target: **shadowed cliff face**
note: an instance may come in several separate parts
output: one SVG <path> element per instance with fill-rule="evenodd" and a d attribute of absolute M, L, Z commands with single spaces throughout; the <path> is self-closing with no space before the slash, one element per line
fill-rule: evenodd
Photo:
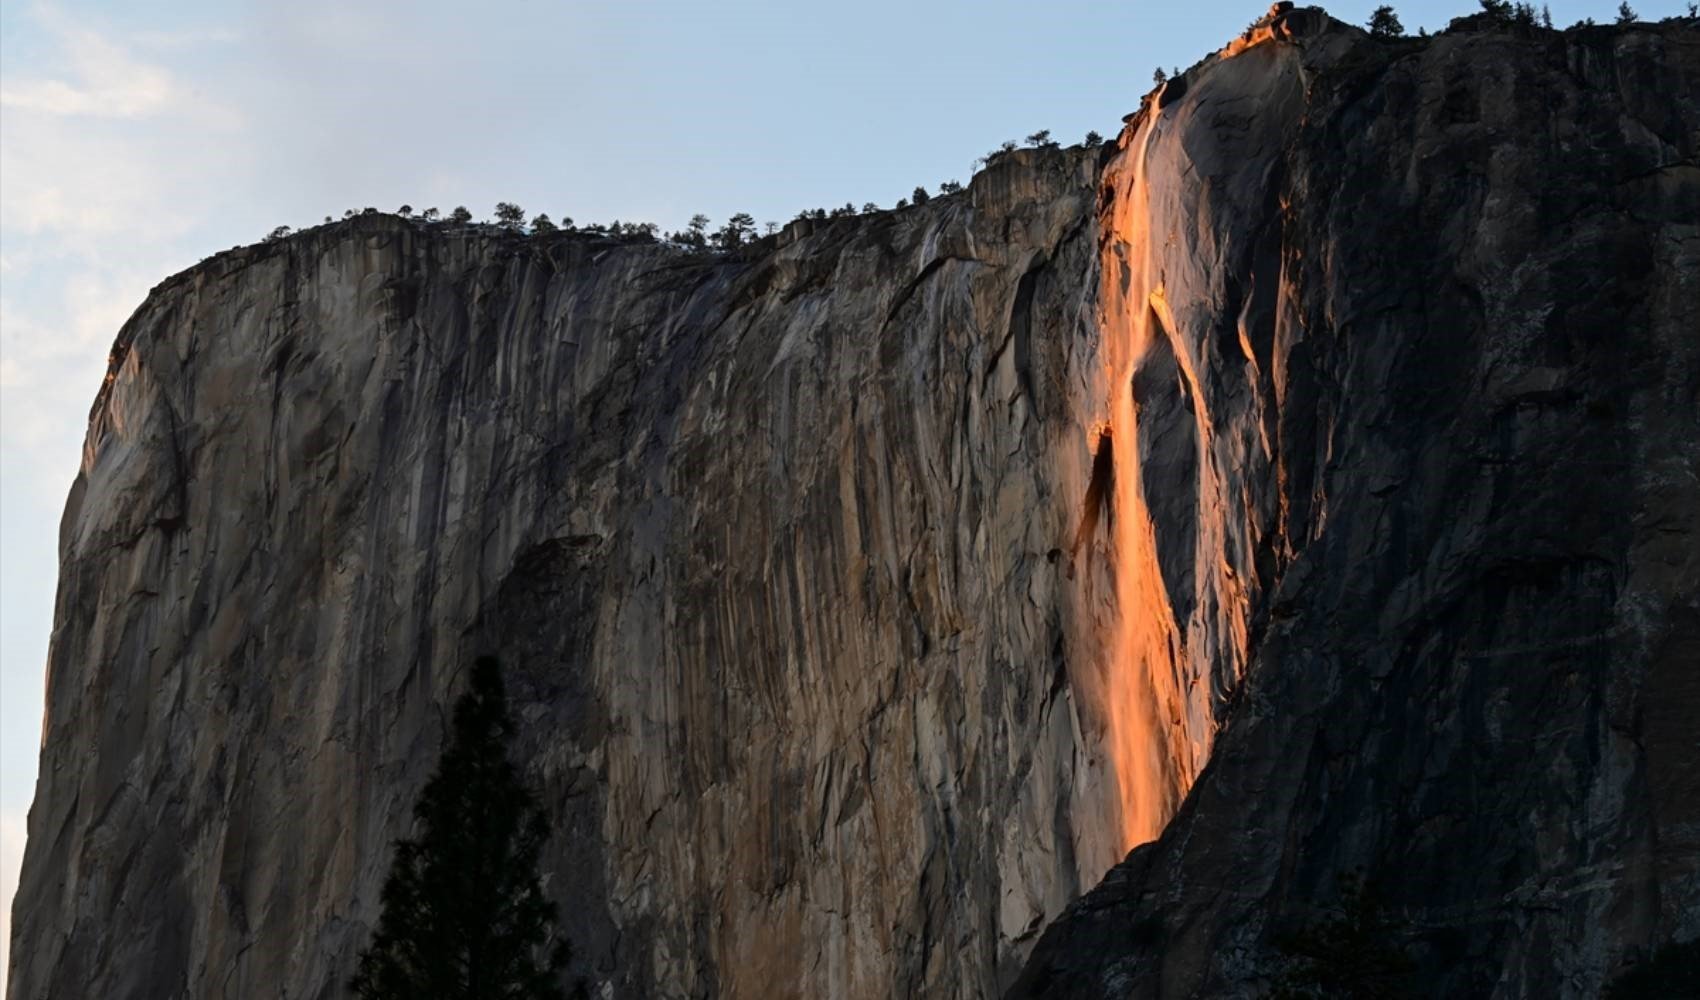
<path fill-rule="evenodd" d="M 1155 624 L 1138 626 L 1231 697 L 1209 761 L 1175 820 L 1046 931 L 1014 996 L 1259 996 L 1283 968 L 1279 937 L 1327 914 L 1341 876 L 1359 870 L 1394 924 L 1382 943 L 1415 961 L 1418 996 L 1592 997 L 1641 950 L 1700 934 L 1700 750 L 1691 721 L 1700 710 L 1700 37 L 1692 22 L 1653 29 L 1451 35 L 1425 43 L 1376 44 L 1303 11 L 1276 24 L 1273 39 L 1193 69 L 1135 119 L 1105 173 L 1103 335 L 1129 354 L 1132 404 L 1116 418 L 1138 436 L 1116 465 L 1139 461 L 1147 558 L 1168 593 L 1147 585 Z M 1172 718 L 1205 718 L 1208 701 L 1180 694 Z M 1177 731 L 1157 740 L 1184 769 Z"/>
<path fill-rule="evenodd" d="M 516 751 L 556 822 L 547 868 L 584 975 L 621 996 L 973 996 L 1018 994 L 1255 994 L 1274 970 L 1273 934 L 1329 900 L 1337 873 L 1363 867 L 1436 989 L 1462 995 L 1587 995 L 1638 946 L 1700 933 L 1694 715 L 1700 708 L 1700 345 L 1696 33 L 1691 29 L 1460 36 L 1387 47 L 1302 10 L 1168 85 L 1108 151 L 1027 151 L 997 161 L 962 194 L 899 213 L 814 224 L 734 260 L 571 236 L 527 239 L 371 216 L 221 257 L 161 285 L 122 332 L 66 512 L 41 776 L 15 918 L 11 997 L 336 997 L 377 914 L 377 891 L 473 654 L 501 654 L 521 731 Z M 1050 928 L 1069 901 L 1159 831 Z"/>

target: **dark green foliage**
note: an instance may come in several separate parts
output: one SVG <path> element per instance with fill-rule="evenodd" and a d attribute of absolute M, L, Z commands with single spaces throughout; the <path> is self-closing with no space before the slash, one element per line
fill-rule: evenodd
<path fill-rule="evenodd" d="M 1167 82 L 1168 76 L 1167 72 L 1163 68 L 1159 66 L 1154 71 L 1152 79 L 1154 84 L 1160 86 Z"/>
<path fill-rule="evenodd" d="M 290 235 L 292 231 L 289 226 L 278 226 L 267 235 L 266 241 L 269 242 L 280 240 Z"/>
<path fill-rule="evenodd" d="M 1481 10 L 1475 17 L 1476 22 L 1491 28 L 1504 28 L 1513 27 L 1532 30 L 1542 23 L 1542 14 L 1529 2 L 1522 0 L 1478 0 Z M 1550 24 L 1550 14 L 1546 17 Z"/>
<path fill-rule="evenodd" d="M 1491 23 L 1498 25 L 1506 25 L 1511 23 L 1513 12 L 1511 0 L 1479 0 L 1482 16 Z"/>
<path fill-rule="evenodd" d="M 531 228 L 534 233 L 551 233 L 557 231 L 557 227 L 546 213 L 541 213 L 531 221 Z"/>
<path fill-rule="evenodd" d="M 1101 145 L 1104 141 L 1102 136 L 1094 130 L 1088 132 L 1083 141 L 1084 146 L 1088 148 L 1095 148 Z"/>
<path fill-rule="evenodd" d="M 402 204 L 397 210 L 397 214 L 402 217 L 410 217 L 413 213 L 413 208 L 407 204 Z"/>
<path fill-rule="evenodd" d="M 1665 1000 L 1669 998 L 1700 997 L 1700 939 L 1684 943 L 1669 942 L 1655 951 L 1651 957 L 1633 966 L 1609 985 L 1605 994 L 1606 1000 Z"/>
<path fill-rule="evenodd" d="M 1547 30 L 1552 30 L 1554 26 L 1549 7 L 1544 3 L 1540 12 L 1540 21 L 1541 27 Z"/>
<path fill-rule="evenodd" d="M 1624 25 L 1633 23 L 1639 19 L 1638 15 L 1625 0 L 1619 4 L 1616 20 L 1618 24 Z"/>
<path fill-rule="evenodd" d="M 900 199 L 895 203 L 894 208 L 899 210 L 908 208 L 909 204 L 908 199 Z"/>
<path fill-rule="evenodd" d="M 958 181 L 953 180 L 944 182 L 940 186 L 940 195 L 948 195 L 958 193 L 963 190 L 963 185 Z"/>
<path fill-rule="evenodd" d="M 1027 136 L 1026 140 L 1029 145 L 1036 148 L 1054 148 L 1059 144 L 1051 138 L 1051 132 L 1047 129 L 1043 129 Z"/>
<path fill-rule="evenodd" d="M 724 250 L 732 250 L 741 246 L 755 235 L 755 218 L 748 213 L 740 212 L 732 215 L 725 224 L 715 235 L 716 243 Z"/>
<path fill-rule="evenodd" d="M 911 197 L 913 204 L 918 205 L 924 204 L 931 198 L 926 189 L 918 186 L 913 191 Z"/>
<path fill-rule="evenodd" d="M 1339 880 L 1340 897 L 1333 916 L 1277 939 L 1277 945 L 1287 957 L 1287 967 L 1276 981 L 1272 996 L 1278 1000 L 1299 1000 L 1303 998 L 1325 998 L 1329 1000 L 1394 1000 L 1417 996 L 1410 985 L 1415 966 L 1397 943 L 1401 932 L 1384 914 L 1368 889 L 1357 875 L 1346 875 Z"/>
<path fill-rule="evenodd" d="M 469 211 L 463 206 L 458 206 L 451 213 L 449 221 L 454 223 L 463 225 L 471 222 L 472 217 Z"/>
<path fill-rule="evenodd" d="M 1368 22 L 1368 29 L 1371 36 L 1379 38 L 1394 38 L 1403 37 L 1404 29 L 1393 8 L 1387 5 L 1376 7 Z"/>
<path fill-rule="evenodd" d="M 872 202 L 865 202 L 861 209 L 862 214 L 871 214 L 879 211 L 877 204 Z"/>
<path fill-rule="evenodd" d="M 361 1000 L 396 1000 L 425 997 L 464 1000 L 563 998 L 561 971 L 570 956 L 566 941 L 555 936 L 556 906 L 543 895 L 537 872 L 538 855 L 549 836 L 548 821 L 506 754 L 511 727 L 498 663 L 489 657 L 479 659 L 472 671 L 470 690 L 455 702 L 451 738 L 413 810 L 419 836 L 396 841 L 394 863 L 382 891 L 383 912 L 370 946 L 360 957 L 358 972 L 349 986 Z"/>
<path fill-rule="evenodd" d="M 495 215 L 498 224 L 507 229 L 518 229 L 524 225 L 525 218 L 523 209 L 519 205 L 509 202 L 498 202 L 495 208 Z"/>
<path fill-rule="evenodd" d="M 675 234 L 676 241 L 698 249 L 707 246 L 707 227 L 710 221 L 709 217 L 698 212 L 690 219 L 686 232 Z"/>
<path fill-rule="evenodd" d="M 976 168 L 982 163 L 989 166 L 1005 155 L 1013 152 L 1017 149 L 1019 144 L 1013 140 L 1007 140 L 978 160 L 975 164 Z"/>
<path fill-rule="evenodd" d="M 434 222 L 439 220 L 440 216 L 440 212 L 438 208 L 434 207 L 429 207 L 421 213 L 421 218 L 428 222 Z"/>

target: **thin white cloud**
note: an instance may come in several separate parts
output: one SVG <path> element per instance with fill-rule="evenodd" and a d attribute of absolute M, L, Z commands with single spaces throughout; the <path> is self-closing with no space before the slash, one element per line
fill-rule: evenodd
<path fill-rule="evenodd" d="M 167 67 L 140 58 L 107 36 L 76 21 L 55 7 L 43 5 L 33 10 L 33 16 L 57 43 L 59 58 L 51 73 L 22 77 L 0 76 L 0 106 L 21 112 L 70 117 L 88 117 L 133 120 L 190 112 L 199 117 L 234 123 L 235 112 L 184 87 Z"/>
<path fill-rule="evenodd" d="M 0 146 L 0 223 L 8 237 L 43 236 L 60 248 L 75 251 L 95 251 L 112 238 L 155 240 L 181 233 L 188 225 L 194 195 L 181 155 L 153 137 L 141 140 L 56 117 L 41 116 L 27 121 L 8 122 L 7 142 Z M 21 251 L 51 252 L 52 246 L 37 245 Z M 14 253 L 13 239 L 8 239 L 7 254 Z"/>
<path fill-rule="evenodd" d="M 210 45 L 224 45 L 236 43 L 242 39 L 241 33 L 230 28 L 216 27 L 205 27 L 179 30 L 145 30 L 131 35 L 131 40 L 140 47 L 157 50 L 175 50 L 193 48 Z"/>
<path fill-rule="evenodd" d="M 205 211 L 204 198 L 208 177 L 232 166 L 231 157 L 245 154 L 240 116 L 227 105 L 206 96 L 215 89 L 137 55 L 107 32 L 74 21 L 52 6 L 34 8 L 31 15 L 46 43 L 38 65 L 0 77 L 0 111 L 4 112 L 5 142 L 0 144 L 0 231 L 4 231 L 9 265 L 28 255 L 79 254 L 92 261 L 110 256 L 112 239 L 124 239 L 133 256 L 138 243 L 156 245 L 184 234 Z M 135 119 L 147 119 L 145 130 L 136 129 Z M 19 237 L 37 237 L 20 247 Z M 188 39 L 196 32 L 174 33 Z"/>
<path fill-rule="evenodd" d="M 35 11 L 36 18 L 59 43 L 68 79 L 55 78 L 17 79 L 0 78 L 0 106 L 55 115 L 108 117 L 130 119 L 148 117 L 170 109 L 180 94 L 171 74 L 161 67 L 142 62 L 111 41 L 92 30 L 77 25 L 57 9 L 43 6 Z"/>

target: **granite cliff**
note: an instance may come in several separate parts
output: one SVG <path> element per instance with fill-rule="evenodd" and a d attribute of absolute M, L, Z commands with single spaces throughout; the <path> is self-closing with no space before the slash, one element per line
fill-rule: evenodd
<path fill-rule="evenodd" d="M 1257 995 L 1280 968 L 1276 933 L 1327 904 L 1339 873 L 1361 870 L 1401 922 L 1400 941 L 1427 980 L 1455 995 L 1585 996 L 1647 946 L 1700 935 L 1700 534 L 1700 35 L 1691 24 L 1549 32 L 1474 31 L 1388 44 L 1302 9 L 1273 19 L 1148 97 L 1110 148 L 1028 150 L 998 158 L 961 193 L 898 212 L 802 224 L 733 256 L 569 234 L 531 236 L 370 215 L 217 257 L 160 285 L 120 333 L 64 518 L 42 767 L 14 923 L 10 997 L 337 997 L 377 911 L 377 890 L 474 654 L 502 655 L 521 728 L 516 751 L 556 822 L 546 866 L 585 975 L 607 996 Z"/>
<path fill-rule="evenodd" d="M 220 257 L 159 287 L 123 331 L 66 513 L 43 767 L 16 933 L 14 996 L 337 997 L 375 915 L 390 848 L 440 748 L 444 712 L 474 654 L 500 654 L 521 728 L 517 748 L 558 829 L 547 863 L 586 975 L 623 995 L 840 995 L 996 992 L 1043 924 L 1122 855 L 1113 786 L 1094 757 L 1103 726 L 1073 695 L 1066 672 L 1095 662 L 1061 540 L 1076 528 L 1088 464 L 1080 370 L 1095 371 L 1095 204 L 1099 152 L 1033 151 L 979 175 L 970 191 L 911 211 L 806 225 L 739 258 L 572 235 L 534 237 L 368 216 Z"/>

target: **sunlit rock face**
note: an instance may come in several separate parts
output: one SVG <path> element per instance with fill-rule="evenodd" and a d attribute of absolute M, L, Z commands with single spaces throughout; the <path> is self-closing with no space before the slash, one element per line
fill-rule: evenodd
<path fill-rule="evenodd" d="M 1122 807 L 1100 693 L 1114 672 L 1101 630 L 1116 619 L 1115 566 L 1105 545 L 1074 554 L 1092 460 L 1088 427 L 1105 413 L 1099 344 L 1097 194 L 1103 150 L 1027 150 L 999 160 L 962 194 L 899 213 L 798 226 L 739 260 L 574 236 L 530 239 L 370 216 L 217 258 L 160 286 L 123 331 L 66 512 L 43 763 L 16 920 L 12 997 L 338 997 L 378 911 L 378 888 L 442 740 L 444 715 L 475 653 L 502 655 L 521 731 L 515 750 L 557 825 L 546 868 L 579 956 L 573 971 L 621 996 L 987 996 L 1008 985 L 1045 923 L 1124 855 Z"/>
<path fill-rule="evenodd" d="M 1478 33 L 1388 45 L 1300 10 L 1173 81 L 1129 126 L 1104 177 L 1102 331 L 1130 401 L 1114 406 L 1117 475 L 1137 461 L 1138 523 L 1125 544 L 1154 582 L 1141 582 L 1127 648 L 1153 662 L 1174 648 L 1180 688 L 1157 692 L 1147 752 L 1159 777 L 1203 765 L 1201 721 L 1223 720 L 1207 763 L 1176 819 L 1047 930 L 1013 996 L 1262 996 L 1282 969 L 1281 933 L 1326 915 L 1343 874 L 1360 871 L 1392 922 L 1383 942 L 1412 960 L 1421 996 L 1592 997 L 1641 950 L 1700 933 L 1700 467 L 1700 31 L 1687 24 L 1540 34 Z"/>

